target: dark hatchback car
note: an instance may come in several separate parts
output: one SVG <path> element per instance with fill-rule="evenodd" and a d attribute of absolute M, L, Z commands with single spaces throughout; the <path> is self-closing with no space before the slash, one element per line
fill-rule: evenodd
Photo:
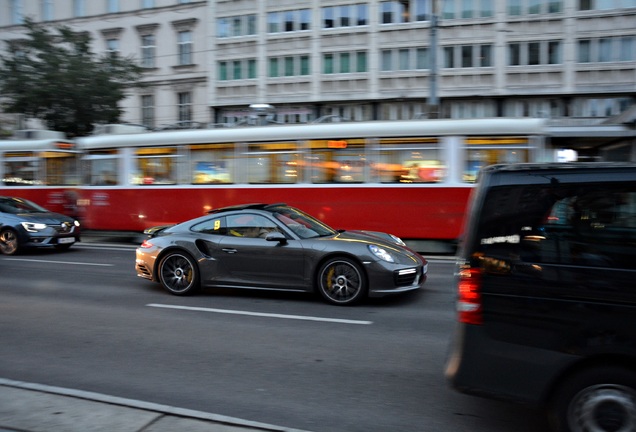
<path fill-rule="evenodd" d="M 13 255 L 27 248 L 46 247 L 54 247 L 59 250 L 65 250 L 69 248 L 75 243 L 81 241 L 80 222 L 70 217 L 52 212 L 30 201 L 21 198 L 0 196 L 0 252 L 6 255 Z"/>
<path fill-rule="evenodd" d="M 138 276 L 159 282 L 170 292 L 177 295 L 189 294 L 201 287 L 234 288 L 319 292 L 329 303 L 341 305 L 353 304 L 368 296 L 384 296 L 418 289 L 424 284 L 427 274 L 427 263 L 425 259 L 405 246 L 400 239 L 385 233 L 358 231 L 337 231 L 298 209 L 282 204 L 251 204 L 215 210 L 209 214 L 171 227 L 146 230 L 151 236 L 136 251 L 136 269 Z"/>
<path fill-rule="evenodd" d="M 492 166 L 482 170 L 473 198 L 458 260 L 458 324 L 446 369 L 447 378 L 456 389 L 466 393 L 533 404 L 547 408 L 551 425 L 555 431 L 636 432 L 636 164 L 576 163 L 566 164 Z"/>

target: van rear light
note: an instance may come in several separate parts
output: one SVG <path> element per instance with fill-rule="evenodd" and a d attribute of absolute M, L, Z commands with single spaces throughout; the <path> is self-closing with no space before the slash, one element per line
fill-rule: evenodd
<path fill-rule="evenodd" d="M 481 291 L 482 271 L 478 268 L 462 268 L 459 272 L 457 309 L 458 311 L 458 318 L 460 322 L 468 324 L 481 325 L 483 321 L 481 297 Z"/>

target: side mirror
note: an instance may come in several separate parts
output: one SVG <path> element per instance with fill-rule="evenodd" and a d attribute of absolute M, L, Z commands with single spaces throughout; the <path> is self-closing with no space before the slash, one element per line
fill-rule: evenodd
<path fill-rule="evenodd" d="M 283 244 L 287 243 L 287 239 L 284 234 L 281 233 L 277 231 L 275 231 L 270 233 L 265 237 L 266 242 L 267 241 L 274 242 L 280 242 L 278 243 Z"/>

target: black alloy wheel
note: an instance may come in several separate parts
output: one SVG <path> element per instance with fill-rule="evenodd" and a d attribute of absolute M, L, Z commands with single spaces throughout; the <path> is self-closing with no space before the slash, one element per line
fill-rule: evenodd
<path fill-rule="evenodd" d="M 365 275 L 359 264 L 351 259 L 343 257 L 337 257 L 330 259 L 322 265 L 318 273 L 318 289 L 323 298 L 330 303 L 338 305 L 351 305 L 361 300 L 366 294 L 368 288 Z"/>
<path fill-rule="evenodd" d="M 199 276 L 196 264 L 189 254 L 182 252 L 170 252 L 161 259 L 158 269 L 160 282 L 167 290 L 176 295 L 187 295 L 193 293 L 199 289 Z"/>

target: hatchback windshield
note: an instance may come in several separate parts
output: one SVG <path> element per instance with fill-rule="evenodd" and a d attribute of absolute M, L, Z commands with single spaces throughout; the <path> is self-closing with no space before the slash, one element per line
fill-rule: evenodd
<path fill-rule="evenodd" d="M 14 198 L 0 197 L 0 211 L 4 213 L 16 214 L 31 213 L 45 213 L 49 211 L 41 207 L 34 203 L 24 199 L 18 198 Z"/>
<path fill-rule="evenodd" d="M 279 206 L 277 207 L 268 207 L 267 209 L 280 221 L 293 231 L 300 237 L 304 239 L 316 237 L 331 236 L 337 234 L 337 231 L 320 221 L 305 213 L 295 208 L 284 206 Z"/>

